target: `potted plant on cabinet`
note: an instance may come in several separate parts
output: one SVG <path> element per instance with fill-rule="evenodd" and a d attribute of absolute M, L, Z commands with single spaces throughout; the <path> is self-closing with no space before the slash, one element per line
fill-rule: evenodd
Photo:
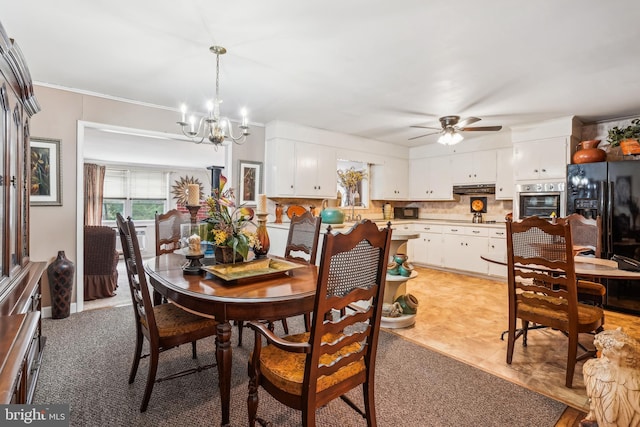
<path fill-rule="evenodd" d="M 630 125 L 620 128 L 622 127 L 615 126 L 608 130 L 608 135 L 607 140 L 612 148 L 620 146 L 623 155 L 636 154 L 640 154 L 640 145 L 639 141 L 640 137 L 640 119 L 632 119 Z"/>

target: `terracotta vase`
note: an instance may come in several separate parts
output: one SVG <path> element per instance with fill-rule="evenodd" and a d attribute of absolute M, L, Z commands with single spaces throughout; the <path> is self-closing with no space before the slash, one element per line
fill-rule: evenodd
<path fill-rule="evenodd" d="M 640 154 L 640 144 L 638 140 L 636 139 L 625 139 L 620 142 L 620 146 L 622 151 L 622 154 L 625 155 Z"/>
<path fill-rule="evenodd" d="M 241 254 L 233 251 L 233 248 L 226 246 L 215 246 L 214 253 L 215 259 L 217 264 L 225 264 L 229 263 L 242 262 L 244 259 Z"/>
<path fill-rule="evenodd" d="M 256 256 L 256 258 L 262 258 L 266 256 L 270 248 L 270 242 L 268 233 L 266 225 L 263 223 L 257 227 L 256 232 L 257 239 L 260 243 L 260 248 L 254 248 L 254 253 Z"/>
<path fill-rule="evenodd" d="M 75 267 L 73 262 L 66 258 L 64 251 L 58 251 L 57 258 L 47 267 L 47 272 L 51 296 L 52 319 L 60 319 L 68 317 L 70 314 L 71 299 Z"/>
<path fill-rule="evenodd" d="M 577 164 L 599 162 L 605 161 L 607 156 L 606 152 L 604 150 L 597 148 L 597 147 L 601 140 L 588 140 L 586 141 L 581 141 L 578 145 L 578 150 L 574 154 L 572 158 L 573 163 Z"/>
<path fill-rule="evenodd" d="M 282 223 L 283 207 L 281 204 L 276 204 L 275 213 L 276 217 L 275 219 L 275 223 L 280 224 Z"/>

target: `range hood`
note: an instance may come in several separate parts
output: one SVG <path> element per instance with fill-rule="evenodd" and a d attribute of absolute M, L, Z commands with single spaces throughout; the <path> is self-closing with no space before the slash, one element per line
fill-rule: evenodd
<path fill-rule="evenodd" d="M 453 185 L 453 194 L 463 195 L 476 194 L 495 194 L 495 184 L 472 184 L 468 185 Z"/>

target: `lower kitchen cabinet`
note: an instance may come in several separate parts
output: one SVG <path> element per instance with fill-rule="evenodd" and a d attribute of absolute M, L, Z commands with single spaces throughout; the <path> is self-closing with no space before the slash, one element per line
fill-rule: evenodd
<path fill-rule="evenodd" d="M 488 228 L 472 227 L 447 226 L 444 230 L 444 255 L 443 266 L 446 268 L 472 272 L 482 274 L 487 274 L 488 270 L 487 262 L 480 258 L 481 254 L 488 252 Z"/>
<path fill-rule="evenodd" d="M 505 254 L 507 250 L 506 239 L 506 230 L 491 229 L 489 236 L 489 241 L 488 254 Z M 488 273 L 490 276 L 507 277 L 507 266 L 487 262 L 488 266 Z"/>
<path fill-rule="evenodd" d="M 442 263 L 443 241 L 442 226 L 438 225 L 429 225 L 415 224 L 413 231 L 419 232 L 420 236 L 418 239 L 410 240 L 408 244 L 410 248 L 409 252 L 413 254 L 410 260 L 419 264 L 423 264 L 432 266 L 441 267 Z"/>

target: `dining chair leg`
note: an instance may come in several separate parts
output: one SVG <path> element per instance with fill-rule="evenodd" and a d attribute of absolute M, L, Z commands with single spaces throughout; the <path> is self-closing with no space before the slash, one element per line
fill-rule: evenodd
<path fill-rule="evenodd" d="M 282 321 L 282 325 L 283 327 L 284 333 L 288 335 L 289 334 L 289 330 L 287 321 L 284 317 L 281 321 Z"/>
<path fill-rule="evenodd" d="M 309 332 L 311 328 L 311 314 L 309 313 L 305 313 L 304 316 L 305 332 Z"/>
<path fill-rule="evenodd" d="M 159 355 L 159 349 L 152 349 L 150 355 L 148 376 L 142 403 L 140 408 L 140 412 L 145 412 L 147 408 L 153 388 L 157 371 Z"/>
<path fill-rule="evenodd" d="M 578 334 L 573 334 L 569 334 L 568 352 L 566 372 L 566 380 L 565 384 L 567 388 L 572 388 L 572 383 L 574 375 L 577 356 L 578 338 Z"/>
<path fill-rule="evenodd" d="M 139 365 L 142 349 L 144 339 L 141 331 L 139 329 L 137 332 L 136 346 L 133 360 L 130 372 L 129 380 L 129 384 L 133 383 L 135 379 Z"/>
<path fill-rule="evenodd" d="M 242 347 L 243 336 L 244 322 L 241 320 L 239 320 L 234 322 L 237 326 L 238 330 L 238 347 Z"/>
<path fill-rule="evenodd" d="M 248 387 L 249 391 L 247 399 L 248 419 L 250 427 L 255 427 L 255 425 L 259 400 L 258 391 L 258 381 L 256 371 L 250 362 L 249 364 L 249 369 L 250 375 Z"/>
<path fill-rule="evenodd" d="M 192 359 L 197 359 L 197 348 L 196 341 L 192 341 Z"/>
<path fill-rule="evenodd" d="M 529 321 L 522 320 L 523 330 L 523 334 L 522 332 L 523 338 L 523 347 L 526 347 L 527 345 L 527 339 L 529 327 Z"/>
<path fill-rule="evenodd" d="M 506 360 L 507 364 L 511 364 L 512 362 L 514 348 L 515 344 L 516 334 L 516 318 L 512 319 L 509 319 L 509 328 L 507 332 L 508 336 L 508 340 L 507 353 Z"/>
<path fill-rule="evenodd" d="M 377 425 L 375 409 L 375 404 L 373 384 L 368 381 L 363 384 L 363 390 L 365 410 L 365 415 L 367 422 L 367 427 L 374 427 Z"/>

